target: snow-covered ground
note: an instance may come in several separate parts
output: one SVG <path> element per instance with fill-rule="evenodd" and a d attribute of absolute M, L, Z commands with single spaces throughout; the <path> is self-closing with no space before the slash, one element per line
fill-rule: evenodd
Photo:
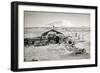
<path fill-rule="evenodd" d="M 64 46 L 64 44 L 52 44 L 45 46 L 41 46 L 35 47 L 34 45 L 25 47 L 25 53 L 24 54 L 25 62 L 32 61 L 37 61 L 35 60 L 42 61 L 46 61 L 49 60 L 47 61 L 54 60 L 66 60 L 81 59 L 86 59 L 90 58 L 90 54 L 88 51 L 88 54 L 83 54 L 73 55 L 73 52 L 75 51 L 68 51 Z"/>

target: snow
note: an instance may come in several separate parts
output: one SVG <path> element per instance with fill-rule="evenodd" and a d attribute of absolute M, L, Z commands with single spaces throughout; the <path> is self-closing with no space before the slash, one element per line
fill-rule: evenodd
<path fill-rule="evenodd" d="M 45 46 L 41 46 L 35 47 L 34 45 L 25 47 L 25 52 L 24 56 L 26 63 L 28 61 L 32 61 L 32 59 L 34 59 L 40 61 L 44 61 L 57 60 L 64 60 L 77 59 L 84 59 L 89 58 L 89 55 L 81 55 L 83 54 L 79 55 L 75 56 L 76 55 L 71 55 L 73 51 L 68 51 L 64 46 L 64 44 L 52 44 Z"/>

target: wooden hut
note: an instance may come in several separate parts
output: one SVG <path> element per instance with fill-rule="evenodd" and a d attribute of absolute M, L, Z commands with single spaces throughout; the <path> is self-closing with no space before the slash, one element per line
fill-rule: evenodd
<path fill-rule="evenodd" d="M 62 39 L 63 41 L 64 35 L 64 34 L 53 29 L 50 30 L 46 32 L 42 33 L 41 38 L 44 39 L 48 40 L 48 43 L 56 44 L 57 43 L 61 43 Z"/>

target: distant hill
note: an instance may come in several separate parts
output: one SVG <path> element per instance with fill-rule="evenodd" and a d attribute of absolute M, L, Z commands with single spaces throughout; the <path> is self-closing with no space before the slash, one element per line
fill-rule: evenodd
<path fill-rule="evenodd" d="M 63 31 L 74 32 L 89 32 L 90 30 L 90 28 L 88 27 L 64 27 L 66 28 L 62 27 L 56 27 L 53 29 L 60 31 L 65 32 Z M 43 31 L 44 32 L 49 30 L 53 28 L 49 27 L 25 27 L 24 30 L 25 33 L 32 32 L 36 32 L 41 31 L 42 32 Z"/>

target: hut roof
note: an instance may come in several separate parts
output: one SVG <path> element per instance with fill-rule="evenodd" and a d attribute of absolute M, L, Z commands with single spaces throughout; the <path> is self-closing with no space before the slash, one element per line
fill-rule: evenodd
<path fill-rule="evenodd" d="M 48 34 L 50 32 L 56 32 L 58 34 L 64 34 L 53 29 L 52 29 L 46 32 L 42 33 L 42 36 L 44 36 Z"/>

